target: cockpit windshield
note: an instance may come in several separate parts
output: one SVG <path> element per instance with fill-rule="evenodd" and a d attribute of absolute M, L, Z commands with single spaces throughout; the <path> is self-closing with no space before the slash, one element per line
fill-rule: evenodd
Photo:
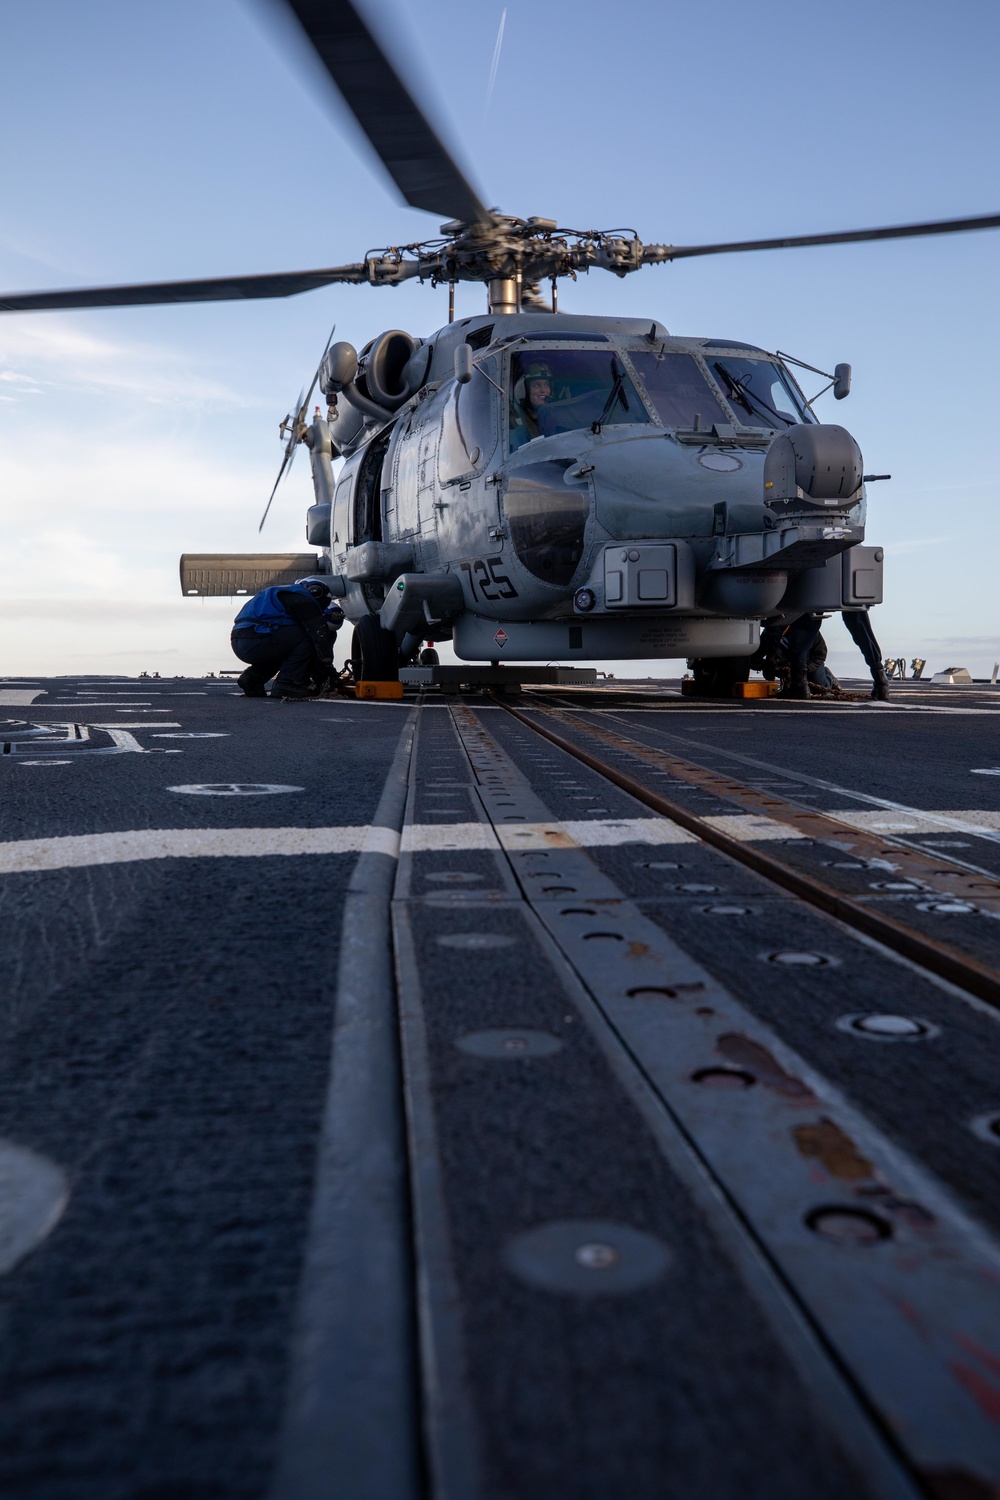
<path fill-rule="evenodd" d="M 734 355 L 712 357 L 706 354 L 709 370 L 718 382 L 742 426 L 769 429 L 779 429 L 800 423 L 815 421 L 783 370 L 771 360 Z"/>
<path fill-rule="evenodd" d="M 630 351 L 628 356 L 664 425 L 668 427 L 692 428 L 697 417 L 701 426 L 710 429 L 714 423 L 729 423 L 730 419 L 721 406 L 695 359 L 688 354 L 645 351 Z"/>
<path fill-rule="evenodd" d="M 512 452 L 535 438 L 606 424 L 648 423 L 650 419 L 620 356 L 609 350 L 558 349 L 542 350 L 534 348 L 512 355 L 510 398 L 510 447 Z"/>

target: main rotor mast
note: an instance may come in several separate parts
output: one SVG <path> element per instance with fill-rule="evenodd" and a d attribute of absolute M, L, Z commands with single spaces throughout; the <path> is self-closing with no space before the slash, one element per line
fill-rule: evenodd
<path fill-rule="evenodd" d="M 396 284 L 415 277 L 432 285 L 479 281 L 487 287 L 490 313 L 517 313 L 524 303 L 540 306 L 537 288 L 542 281 L 552 282 L 554 302 L 556 280 L 598 267 L 623 276 L 646 265 L 670 258 L 671 246 L 644 246 L 634 230 L 584 231 L 560 228 L 554 219 L 505 217 L 493 210 L 488 219 L 472 223 L 452 221 L 441 226 L 442 238 L 368 252 L 356 278 L 374 285 Z"/>

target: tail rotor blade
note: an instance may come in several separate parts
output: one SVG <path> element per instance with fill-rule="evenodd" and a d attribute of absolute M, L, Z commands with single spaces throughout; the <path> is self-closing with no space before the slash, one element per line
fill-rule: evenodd
<path fill-rule="evenodd" d="M 259 535 L 262 530 L 267 518 L 274 498 L 282 479 L 290 469 L 294 458 L 295 448 L 295 440 L 290 440 L 277 476 L 258 528 Z"/>
<path fill-rule="evenodd" d="M 290 469 L 294 460 L 295 450 L 299 440 L 303 407 L 303 393 L 301 389 L 295 405 L 280 425 L 282 436 L 287 431 L 289 435 L 286 443 L 282 462 L 258 528 L 258 534 L 262 531 L 277 490 L 284 476 Z"/>
<path fill-rule="evenodd" d="M 332 344 L 336 328 L 335 322 L 326 341 L 320 359 L 307 392 L 300 391 L 290 423 L 290 430 L 282 463 L 258 528 L 258 534 L 262 531 L 278 488 L 284 477 L 291 469 L 296 449 L 306 427 L 306 416 L 327 354 Z M 284 421 L 289 423 L 289 416 Z"/>

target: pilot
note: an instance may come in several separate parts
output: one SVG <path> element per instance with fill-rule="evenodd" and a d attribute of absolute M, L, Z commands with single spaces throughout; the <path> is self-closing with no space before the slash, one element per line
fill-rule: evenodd
<path fill-rule="evenodd" d="M 544 408 L 553 400 L 552 371 L 546 363 L 536 362 L 529 365 L 514 388 L 519 407 L 519 414 L 527 433 L 527 440 L 544 435 L 540 421 Z"/>
<path fill-rule="evenodd" d="M 247 602 L 236 617 L 231 637 L 233 653 L 249 665 L 237 680 L 246 697 L 266 697 L 266 683 L 274 677 L 270 696 L 292 701 L 315 696 L 332 673 L 334 636 L 324 612 L 333 600 L 328 579 L 318 575 L 302 578 L 292 585 L 266 588 Z"/>

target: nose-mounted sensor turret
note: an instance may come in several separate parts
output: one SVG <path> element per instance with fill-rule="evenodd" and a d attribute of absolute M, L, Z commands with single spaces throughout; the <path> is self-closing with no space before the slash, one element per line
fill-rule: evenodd
<path fill-rule="evenodd" d="M 800 510 L 814 514 L 817 509 L 847 511 L 861 499 L 863 461 L 859 445 L 846 429 L 836 424 L 797 424 L 776 435 L 767 451 L 763 470 L 765 504 L 782 517 Z"/>

